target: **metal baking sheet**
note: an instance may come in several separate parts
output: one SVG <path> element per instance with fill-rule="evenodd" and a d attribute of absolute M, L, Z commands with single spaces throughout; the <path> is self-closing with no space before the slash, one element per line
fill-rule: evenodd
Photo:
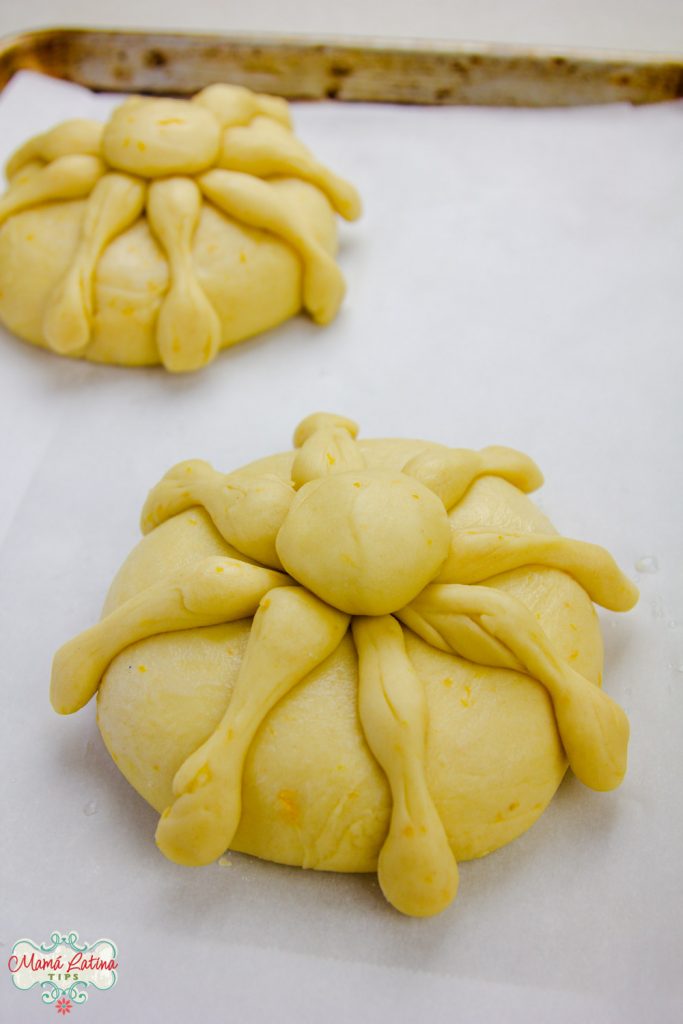
<path fill-rule="evenodd" d="M 552 107 L 624 102 L 649 103 L 674 99 L 683 95 L 683 55 L 628 54 L 586 50 L 570 52 L 437 42 L 409 42 L 236 35 L 226 36 L 63 28 L 47 28 L 0 40 L 0 89 L 19 70 L 35 70 L 99 91 L 189 94 L 215 81 L 228 81 L 295 99 L 379 102 L 411 104 Z"/>

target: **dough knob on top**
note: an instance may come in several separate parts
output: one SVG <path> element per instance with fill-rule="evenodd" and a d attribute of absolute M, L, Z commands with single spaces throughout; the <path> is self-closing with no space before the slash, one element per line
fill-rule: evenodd
<path fill-rule="evenodd" d="M 280 560 L 288 573 L 328 603 L 350 614 L 381 615 L 396 611 L 416 597 L 438 571 L 447 556 L 450 540 L 450 527 L 443 503 L 423 485 L 401 473 L 365 469 L 333 475 L 307 483 L 298 493 L 278 535 L 277 550 Z"/>
<path fill-rule="evenodd" d="M 146 99 L 139 102 L 125 103 L 117 109 L 104 129 L 103 150 L 106 160 L 114 168 L 145 177 L 155 177 L 173 174 L 191 174 L 206 170 L 214 163 L 220 148 L 221 127 L 216 117 L 206 108 L 183 100 L 165 99 Z"/>

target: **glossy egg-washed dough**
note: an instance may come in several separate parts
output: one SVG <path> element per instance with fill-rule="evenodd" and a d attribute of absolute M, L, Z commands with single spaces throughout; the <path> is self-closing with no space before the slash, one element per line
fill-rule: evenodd
<path fill-rule="evenodd" d="M 172 372 L 193 371 L 211 361 L 219 350 L 276 325 L 304 309 L 320 324 L 334 319 L 344 294 L 344 281 L 336 262 L 336 213 L 351 221 L 361 214 L 356 189 L 319 163 L 293 134 L 287 102 L 279 98 L 255 94 L 241 87 L 215 84 L 186 100 L 132 97 L 115 110 L 106 124 L 82 119 L 68 121 L 28 141 L 8 160 L 8 189 L 0 201 L 0 320 L 23 339 L 61 354 L 99 362 L 135 365 L 162 363 Z"/>
<path fill-rule="evenodd" d="M 98 693 L 98 721 L 105 743 L 125 777 L 161 814 L 156 839 L 163 854 L 184 865 L 209 864 L 229 847 L 281 863 L 342 872 L 376 871 L 389 902 L 408 915 L 427 916 L 445 909 L 458 889 L 457 861 L 480 857 L 519 836 L 543 812 L 569 765 L 585 784 L 601 791 L 616 787 L 625 773 L 628 724 L 623 711 L 601 690 L 602 644 L 592 599 L 617 612 L 631 608 L 638 592 L 602 547 L 563 538 L 524 494 L 541 485 L 541 473 L 527 455 L 496 446 L 476 452 L 409 440 L 356 440 L 357 426 L 343 417 L 315 413 L 297 427 L 294 452 L 273 456 L 225 476 L 199 460 L 176 465 L 151 491 L 142 513 L 143 538 L 113 581 L 101 622 L 65 645 L 55 656 L 51 696 L 56 711 L 70 714 Z"/>

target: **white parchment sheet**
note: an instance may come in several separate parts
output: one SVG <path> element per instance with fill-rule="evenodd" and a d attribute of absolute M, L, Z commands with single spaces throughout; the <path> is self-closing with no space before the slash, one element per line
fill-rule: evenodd
<path fill-rule="evenodd" d="M 296 106 L 296 129 L 321 159 L 359 186 L 366 205 L 361 223 L 342 227 L 340 258 L 350 289 L 336 323 L 323 330 L 302 317 L 225 353 L 198 375 L 173 377 L 161 370 L 126 370 L 67 361 L 0 333 L 0 553 L 2 793 L 0 937 L 0 1020 L 21 1024 L 50 1018 L 37 992 L 16 992 L 5 968 L 11 945 L 22 936 L 44 942 L 53 930 L 76 930 L 83 939 L 111 938 L 120 949 L 119 983 L 72 1012 L 73 1021 L 264 1021 L 649 1022 L 679 1022 L 683 1011 L 681 896 L 683 697 L 681 466 L 683 367 L 683 104 L 560 110 L 421 109 L 324 104 Z M 607 689 L 626 709 L 633 725 L 629 775 L 617 793 L 597 795 L 568 777 L 545 815 L 524 837 L 482 861 L 463 865 L 456 903 L 436 920 L 407 920 L 385 904 L 374 878 L 307 873 L 232 854 L 231 865 L 188 870 L 166 862 L 153 845 L 156 816 L 118 774 L 98 736 L 93 705 L 64 720 L 50 710 L 47 694 L 51 656 L 60 644 L 95 620 L 111 577 L 138 538 L 137 518 L 148 489 L 178 460 L 200 456 L 226 470 L 288 445 L 297 420 L 317 408 L 338 411 L 359 420 L 364 436 L 421 436 L 458 446 L 513 445 L 534 456 L 547 476 L 538 500 L 563 534 L 604 544 L 641 587 L 641 602 L 629 615 L 603 614 Z M 12 82 L 0 101 L 0 146 L 4 158 L 23 138 L 68 116 L 105 115 L 112 101 L 25 72 Z"/>

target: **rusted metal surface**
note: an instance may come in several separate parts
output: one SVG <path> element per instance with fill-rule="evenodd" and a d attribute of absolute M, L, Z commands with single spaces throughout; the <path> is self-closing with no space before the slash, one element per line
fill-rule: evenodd
<path fill-rule="evenodd" d="M 215 81 L 227 81 L 294 99 L 381 102 L 434 105 L 565 106 L 618 102 L 649 103 L 674 99 L 683 95 L 683 56 L 664 57 L 648 54 L 623 54 L 597 51 L 557 52 L 448 43 L 342 40 L 317 41 L 303 38 L 202 35 L 56 28 L 31 32 L 0 41 L 0 89 L 20 69 L 35 70 L 97 90 L 187 95 Z"/>

